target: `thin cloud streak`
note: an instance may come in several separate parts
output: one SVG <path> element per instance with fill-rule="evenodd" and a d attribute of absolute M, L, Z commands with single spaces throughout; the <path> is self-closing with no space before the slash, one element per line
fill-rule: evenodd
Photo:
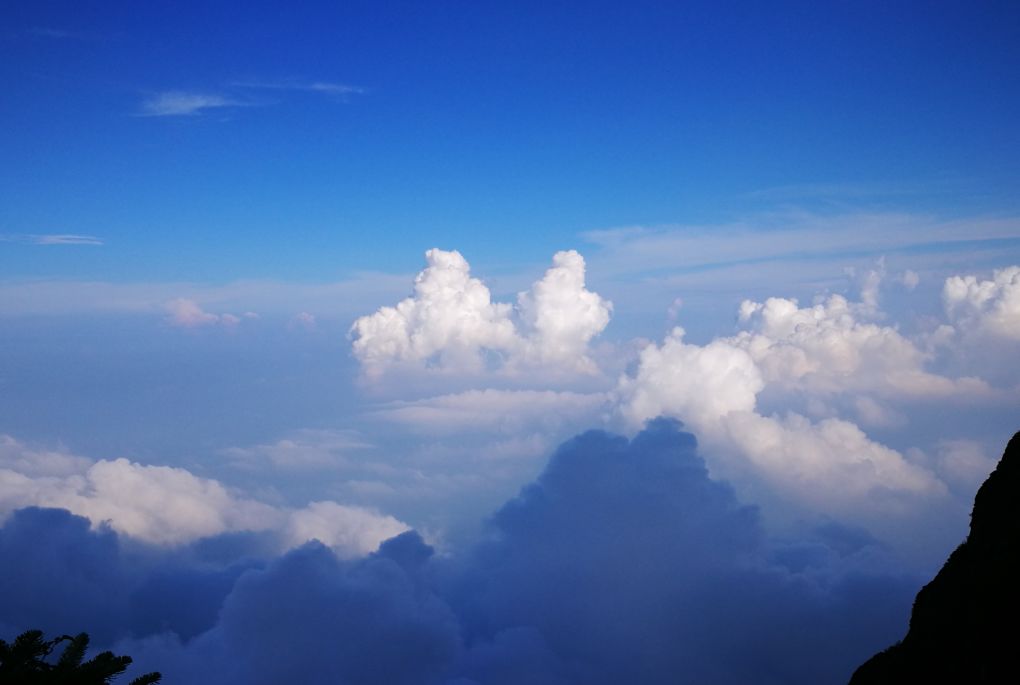
<path fill-rule="evenodd" d="M 844 259 L 851 255 L 882 254 L 903 251 L 936 251 L 947 246 L 975 249 L 983 244 L 1014 243 L 1020 240 L 1020 217 L 977 217 L 949 220 L 914 214 L 880 213 L 860 213 L 825 215 L 799 211 L 756 215 L 730 224 L 699 226 L 625 227 L 587 232 L 581 235 L 602 250 L 590 259 L 593 269 L 603 276 L 640 273 L 646 276 L 666 271 L 674 273 L 772 261 L 807 261 L 839 255 Z"/>
<path fill-rule="evenodd" d="M 104 241 L 96 236 L 76 234 L 10 234 L 6 235 L 0 235 L 0 242 L 7 242 L 24 243 L 38 245 L 103 245 Z"/>
<path fill-rule="evenodd" d="M 206 110 L 249 106 L 253 103 L 236 100 L 219 94 L 207 93 L 198 93 L 182 91 L 164 91 L 151 96 L 142 103 L 137 116 L 161 117 L 168 116 L 187 116 L 200 114 Z"/>
<path fill-rule="evenodd" d="M 253 106 L 260 104 L 272 104 L 256 102 L 249 98 L 238 97 L 212 92 L 196 92 L 180 90 L 171 90 L 155 93 L 142 102 L 137 116 L 152 117 L 189 116 L 201 114 L 209 110 Z M 237 81 L 227 85 L 229 89 L 287 91 L 294 91 L 318 93 L 346 100 L 348 96 L 364 93 L 365 89 L 352 85 L 323 81 Z"/>
<path fill-rule="evenodd" d="M 305 82 L 301 81 L 259 81 L 240 81 L 230 84 L 238 88 L 255 89 L 301 91 L 322 93 L 327 95 L 344 96 L 366 93 L 366 89 L 348 84 L 320 81 Z"/>

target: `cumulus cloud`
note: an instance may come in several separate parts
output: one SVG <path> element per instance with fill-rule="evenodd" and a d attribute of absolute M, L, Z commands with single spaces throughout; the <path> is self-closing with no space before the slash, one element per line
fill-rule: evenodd
<path fill-rule="evenodd" d="M 310 540 L 317 540 L 346 556 L 358 556 L 374 551 L 380 542 L 408 530 L 407 525 L 390 516 L 381 516 L 364 508 L 341 505 L 331 501 L 318 501 L 291 513 L 287 520 L 286 534 L 291 546 L 299 546 Z"/>
<path fill-rule="evenodd" d="M 471 276 L 469 265 L 459 252 L 432 249 L 426 252 L 427 267 L 415 278 L 414 295 L 391 307 L 383 307 L 374 314 L 357 319 L 351 329 L 354 353 L 369 374 L 379 373 L 390 363 L 406 361 L 423 362 L 432 360 L 440 366 L 463 364 L 471 368 L 482 365 L 481 350 L 507 354 L 519 347 L 520 341 L 510 316 L 512 306 L 492 302 L 489 290 L 481 281 Z"/>
<path fill-rule="evenodd" d="M 789 390 L 827 394 L 865 392 L 888 396 L 931 397 L 988 392 L 987 384 L 975 378 L 951 379 L 928 372 L 924 367 L 931 357 L 891 326 L 880 325 L 867 319 L 876 314 L 877 294 L 868 292 L 861 303 L 853 303 L 840 295 L 833 295 L 811 307 L 800 307 L 796 300 L 771 297 L 763 303 L 745 301 L 740 305 L 739 320 L 748 327 L 728 342 L 747 351 L 759 366 L 767 383 L 780 385 Z"/>
<path fill-rule="evenodd" d="M 981 280 L 972 275 L 950 277 L 945 282 L 942 295 L 946 313 L 952 323 L 965 334 L 984 334 L 1014 341 L 1020 340 L 1020 266 L 1011 266 L 1003 269 L 995 270 L 991 280 Z"/>
<path fill-rule="evenodd" d="M 358 318 L 351 329 L 353 351 L 368 375 L 377 376 L 393 365 L 408 364 L 443 370 L 478 371 L 487 369 L 511 372 L 529 364 L 558 368 L 563 371 L 592 372 L 595 366 L 587 355 L 588 342 L 608 325 L 611 304 L 585 288 L 583 258 L 575 251 L 558 252 L 553 259 L 553 265 L 529 292 L 519 294 L 517 306 L 492 301 L 490 290 L 478 279 L 471 276 L 469 264 L 459 252 L 430 249 L 426 254 L 427 267 L 415 278 L 414 295 L 391 307 L 382 307 L 376 313 Z"/>
<path fill-rule="evenodd" d="M 723 340 L 717 340 L 703 346 L 684 343 L 684 329 L 676 326 L 660 345 L 650 344 L 641 352 L 636 375 L 622 377 L 618 389 L 623 414 L 635 426 L 658 416 L 680 416 L 698 426 L 709 426 L 733 411 L 752 411 L 755 407 L 757 394 L 764 386 L 761 374 L 753 359 L 746 351 Z"/>
<path fill-rule="evenodd" d="M 978 378 L 949 378 L 928 372 L 925 367 L 932 357 L 892 327 L 877 324 L 880 271 L 872 271 L 864 278 L 862 301 L 855 303 L 835 294 L 809 307 L 800 307 L 796 300 L 769 297 L 764 303 L 744 301 L 739 308 L 739 322 L 746 328 L 734 336 L 699 345 L 685 343 L 683 329 L 677 328 L 660 345 L 650 344 L 641 353 L 634 373 L 621 377 L 616 392 L 621 414 L 633 427 L 657 416 L 674 416 L 690 423 L 717 452 L 715 467 L 744 483 L 765 482 L 769 490 L 805 510 L 843 516 L 859 522 L 877 523 L 865 512 L 914 510 L 947 494 L 946 487 L 932 470 L 869 438 L 857 425 L 843 418 L 828 417 L 816 422 L 791 410 L 766 416 L 758 409 L 759 397 L 764 391 L 796 398 L 810 407 L 823 406 L 830 397 L 843 401 L 870 426 L 887 426 L 895 422 L 898 414 L 875 399 L 929 401 L 935 398 L 990 396 L 990 387 Z"/>
<path fill-rule="evenodd" d="M 0 517 L 26 506 L 59 507 L 89 518 L 95 526 L 107 525 L 119 533 L 155 544 L 180 545 L 201 538 L 233 531 L 274 531 L 283 547 L 296 546 L 316 537 L 345 555 L 364 553 L 407 526 L 393 518 L 368 509 L 317 501 L 304 508 L 291 509 L 272 506 L 230 490 L 216 480 L 201 478 L 182 468 L 144 465 L 123 459 L 94 461 L 61 452 L 50 452 L 30 449 L 8 435 L 0 437 Z"/>
<path fill-rule="evenodd" d="M 243 318 L 230 313 L 215 314 L 205 311 L 196 301 L 186 298 L 176 298 L 165 303 L 164 308 L 167 313 L 166 322 L 173 326 L 187 328 L 195 328 L 214 325 L 221 325 L 227 327 L 233 327 L 239 324 Z M 247 312 L 242 317 L 247 318 L 258 318 L 258 314 Z"/>
<path fill-rule="evenodd" d="M 569 416 L 585 417 L 588 424 L 614 425 L 614 415 L 633 430 L 657 416 L 677 417 L 689 423 L 713 449 L 712 467 L 759 497 L 766 489 L 802 513 L 840 515 L 872 527 L 879 519 L 866 512 L 918 511 L 947 496 L 947 486 L 933 465 L 875 440 L 862 429 L 901 430 L 912 408 L 964 397 L 985 403 L 1002 395 L 982 379 L 966 375 L 950 376 L 935 372 L 936 350 L 923 335 L 908 338 L 880 307 L 886 264 L 880 259 L 876 267 L 859 274 L 859 300 L 834 293 L 803 306 L 794 298 L 769 297 L 760 302 L 745 299 L 738 309 L 738 333 L 702 344 L 689 343 L 684 329 L 676 326 L 661 343 L 647 344 L 610 394 L 478 389 L 419 400 L 390 403 L 370 413 L 423 435 L 467 435 L 480 432 L 534 436 L 540 447 L 563 426 L 578 426 Z M 584 288 L 584 261 L 574 253 L 557 253 L 553 267 L 510 307 L 494 303 L 486 286 L 472 276 L 460 254 L 430 251 L 428 268 L 418 276 L 415 296 L 357 321 L 352 329 L 355 353 L 370 375 L 407 362 L 442 369 L 472 382 L 472 372 L 486 367 L 512 373 L 530 364 L 583 370 L 590 339 L 607 324 L 609 304 Z M 473 451 L 478 441 L 465 441 Z"/>
<path fill-rule="evenodd" d="M 620 683 L 713 682 L 838 682 L 853 665 L 851 654 L 862 648 L 859 627 L 813 619 L 849 600 L 872 605 L 868 592 L 839 581 L 823 587 L 764 561 L 765 538 L 756 509 L 742 505 L 727 485 L 709 479 L 692 436 L 661 420 L 629 440 L 599 432 L 586 433 L 560 446 L 543 475 L 494 515 L 492 539 L 477 550 L 470 576 L 477 587 L 472 594 L 455 598 L 454 606 L 477 620 L 470 676 L 475 683 L 499 682 L 514 653 L 539 655 L 546 682 Z M 794 655 L 788 642 L 770 639 L 768 626 L 797 631 L 800 652 Z M 886 580 L 877 584 L 887 591 L 898 584 Z M 899 598 L 896 611 L 903 611 L 909 602 Z M 812 635 L 807 623 L 822 632 Z"/>
<path fill-rule="evenodd" d="M 765 417 L 753 412 L 738 412 L 728 416 L 725 426 L 726 436 L 772 485 L 777 491 L 809 504 L 816 511 L 839 514 L 851 520 L 860 517 L 868 520 L 895 511 L 901 511 L 911 495 L 939 496 L 945 494 L 945 486 L 932 472 L 911 463 L 901 454 L 872 440 L 855 424 L 841 419 L 825 419 L 817 423 L 793 413 L 782 416 Z M 881 510 L 857 511 L 866 504 Z"/>
<path fill-rule="evenodd" d="M 566 442 L 556 451 L 544 473 L 494 514 L 480 543 L 438 558 L 415 531 L 386 540 L 374 554 L 344 561 L 322 544 L 311 543 L 275 559 L 240 561 L 223 535 L 188 550 L 190 556 L 170 557 L 165 549 L 127 555 L 117 534 L 59 510 L 20 510 L 0 530 L 0 585 L 21 587 L 19 596 L 0 606 L 0 625 L 15 625 L 29 618 L 43 628 L 73 622 L 134 657 L 139 670 L 161 669 L 168 684 L 213 680 L 227 684 L 269 685 L 300 671 L 309 684 L 347 682 L 417 685 L 527 682 L 575 684 L 710 682 L 735 685 L 749 682 L 800 685 L 844 681 L 859 661 L 900 634 L 918 583 L 912 578 L 877 574 L 868 565 L 879 551 L 869 537 L 832 522 L 792 543 L 768 540 L 756 508 L 740 502 L 727 484 L 709 478 L 694 437 L 671 422 L 657 421 L 630 440 L 594 430 Z M 60 545 L 37 545 L 39 539 L 60 540 Z M 209 550 L 228 556 L 214 562 Z M 65 582 L 48 586 L 54 574 Z"/>
<path fill-rule="evenodd" d="M 535 357 L 540 363 L 573 365 L 579 371 L 593 371 L 592 362 L 586 355 L 588 343 L 608 325 L 613 305 L 585 287 L 585 262 L 580 254 L 572 250 L 557 252 L 553 258 L 553 265 L 537 283 L 533 284 L 531 291 L 521 293 L 518 298 L 518 307 L 529 354 Z"/>

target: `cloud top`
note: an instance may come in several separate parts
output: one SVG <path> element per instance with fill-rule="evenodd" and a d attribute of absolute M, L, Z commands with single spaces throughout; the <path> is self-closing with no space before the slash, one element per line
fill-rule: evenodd
<path fill-rule="evenodd" d="M 585 288 L 583 257 L 574 250 L 554 254 L 553 265 L 529 291 L 519 294 L 517 306 L 493 301 L 487 285 L 470 274 L 469 262 L 458 252 L 433 249 L 426 252 L 427 267 L 415 278 L 414 294 L 392 307 L 386 305 L 373 314 L 357 318 L 351 329 L 353 351 L 368 376 L 377 376 L 394 366 L 464 371 L 498 370 L 512 373 L 528 366 L 565 365 L 573 371 L 589 372 L 595 368 L 587 354 L 588 342 L 608 325 L 612 304 Z"/>
<path fill-rule="evenodd" d="M 973 275 L 949 277 L 945 282 L 943 290 L 943 302 L 947 314 L 957 327 L 968 333 L 984 333 L 1015 341 L 1020 340 L 1020 266 L 1012 266 L 1003 269 L 995 270 L 991 280 L 980 280 Z"/>

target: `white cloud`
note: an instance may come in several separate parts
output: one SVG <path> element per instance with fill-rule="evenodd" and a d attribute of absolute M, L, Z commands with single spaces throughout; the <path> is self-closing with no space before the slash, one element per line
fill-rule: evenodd
<path fill-rule="evenodd" d="M 406 402 L 393 402 L 371 414 L 419 433 L 443 435 L 462 435 L 481 431 L 512 435 L 536 432 L 545 433 L 562 430 L 564 426 L 576 426 L 579 430 L 598 421 L 600 411 L 608 407 L 608 397 L 603 393 L 582 393 L 546 391 L 485 389 L 475 390 Z"/>
<path fill-rule="evenodd" d="M 301 81 L 290 80 L 286 81 L 239 81 L 234 83 L 234 87 L 253 89 L 280 90 L 304 91 L 342 97 L 365 93 L 365 89 L 361 87 L 342 83 L 322 81 Z"/>
<path fill-rule="evenodd" d="M 109 521 L 114 529 L 131 536 L 162 544 L 176 544 L 230 530 L 256 530 L 271 527 L 278 512 L 267 505 L 234 496 L 217 481 L 200 478 L 183 469 L 160 466 L 146 466 L 123 459 L 101 460 L 92 465 L 81 479 L 71 479 L 63 490 L 50 494 L 46 505 L 65 507 L 96 522 Z"/>
<path fill-rule="evenodd" d="M 102 239 L 92 235 L 72 234 L 5 234 L 0 236 L 0 242 L 11 242 L 28 243 L 38 245 L 86 245 L 99 246 L 104 244 Z"/>
<path fill-rule="evenodd" d="M 331 547 L 342 556 L 364 555 L 375 550 L 380 542 L 408 530 L 407 525 L 390 516 L 382 516 L 364 508 L 341 505 L 331 501 L 316 501 L 302 509 L 292 512 L 288 519 L 285 531 L 290 546 L 298 546 L 314 538 Z"/>
<path fill-rule="evenodd" d="M 284 547 L 301 544 L 316 537 L 346 557 L 373 551 L 381 541 L 408 528 L 404 523 L 369 509 L 319 501 L 297 509 L 275 507 L 233 491 L 216 480 L 201 478 L 182 468 L 138 464 L 124 459 L 93 461 L 61 451 L 45 451 L 32 448 L 10 437 L 0 434 L 0 518 L 24 506 L 60 507 L 89 518 L 94 527 L 106 523 L 121 534 L 162 545 L 176 545 L 228 531 L 276 531 Z"/>
<path fill-rule="evenodd" d="M 187 328 L 194 328 L 218 324 L 227 327 L 234 327 L 241 322 L 242 318 L 229 313 L 215 314 L 207 312 L 195 301 L 185 298 L 176 298 L 165 303 L 164 308 L 167 312 L 166 322 L 173 326 Z M 259 318 L 254 314 L 248 311 L 243 318 Z"/>
<path fill-rule="evenodd" d="M 847 253 L 880 255 L 886 252 L 954 242 L 969 243 L 972 250 L 974 241 L 1020 238 L 1020 218 L 942 220 L 931 216 L 901 213 L 855 213 L 828 215 L 792 210 L 757 214 L 736 223 L 704 226 L 627 227 L 587 232 L 585 238 L 604 249 L 593 262 L 601 274 L 644 273 L 659 269 L 713 269 L 739 264 L 747 270 L 764 261 L 792 261 L 807 266 L 809 262 L 820 262 L 827 269 L 831 269 L 833 258 L 845 263 Z"/>
<path fill-rule="evenodd" d="M 762 376 L 756 364 L 748 353 L 724 340 L 717 340 L 703 346 L 684 343 L 684 329 L 676 326 L 660 345 L 650 344 L 641 352 L 635 376 L 622 376 L 617 391 L 622 413 L 634 427 L 660 415 L 678 417 L 696 427 L 710 427 L 732 411 L 754 411 L 757 395 L 764 387 Z"/>
<path fill-rule="evenodd" d="M 907 461 L 900 453 L 873 441 L 853 423 L 838 419 L 826 419 L 815 423 L 802 416 L 792 413 L 782 417 L 767 417 L 751 412 L 737 412 L 727 417 L 725 424 L 726 436 L 739 450 L 773 486 L 819 511 L 856 517 L 855 509 L 868 501 L 873 505 L 883 500 L 894 502 L 895 493 L 943 495 L 946 488 L 932 473 Z"/>
<path fill-rule="evenodd" d="M 51 450 L 30 448 L 8 435 L 0 434 L 0 469 L 11 470 L 30 477 L 62 477 L 82 472 L 91 464 L 90 460 L 69 453 L 62 449 Z"/>
<path fill-rule="evenodd" d="M 833 295 L 811 307 L 800 307 L 795 299 L 770 298 L 763 303 L 744 301 L 739 309 L 739 320 L 750 328 L 729 339 L 731 344 L 746 350 L 759 366 L 767 383 L 778 385 L 788 390 L 826 394 L 864 392 L 890 396 L 937 397 L 965 392 L 972 395 L 990 392 L 987 384 L 975 378 L 950 379 L 927 372 L 924 367 L 931 357 L 892 327 L 865 320 L 877 315 L 877 284 L 866 283 L 866 300 L 853 304 L 840 295 Z"/>
<path fill-rule="evenodd" d="M 541 364 L 569 365 L 582 372 L 591 372 L 595 370 L 587 351 L 588 343 L 605 328 L 609 322 L 612 304 L 585 288 L 585 261 L 578 252 L 571 250 L 556 253 L 553 258 L 553 265 L 539 282 L 533 283 L 532 290 L 519 294 L 518 305 L 527 344 L 527 352 Z"/>
<path fill-rule="evenodd" d="M 250 104 L 218 94 L 180 91 L 166 91 L 152 95 L 142 103 L 139 111 L 139 115 L 156 117 L 169 116 L 185 116 L 199 114 L 207 110 L 243 106 Z"/>
<path fill-rule="evenodd" d="M 379 374 L 391 363 L 407 361 L 419 362 L 433 361 L 440 367 L 480 368 L 483 364 L 482 349 L 506 354 L 520 347 L 521 343 L 510 317 L 512 306 L 492 302 L 489 290 L 481 281 L 470 276 L 469 265 L 459 252 L 433 249 L 426 252 L 427 267 L 415 279 L 414 296 L 405 299 L 393 307 L 383 307 L 374 314 L 357 318 L 351 329 L 354 353 L 369 374 Z"/>
<path fill-rule="evenodd" d="M 975 378 L 952 379 L 932 374 L 924 368 L 930 357 L 893 328 L 862 319 L 883 317 L 877 307 L 879 278 L 872 273 L 865 277 L 862 301 L 855 304 L 836 294 L 811 307 L 800 307 L 794 299 L 770 298 L 763 303 L 743 301 L 738 320 L 749 329 L 702 346 L 685 343 L 683 329 L 676 328 L 660 345 L 650 344 L 641 353 L 635 372 L 620 379 L 617 394 L 621 415 L 634 427 L 661 414 L 686 421 L 710 447 L 727 476 L 762 481 L 785 498 L 813 511 L 860 520 L 869 518 L 857 508 L 881 506 L 883 511 L 903 506 L 905 502 L 946 495 L 947 490 L 934 471 L 913 463 L 900 453 L 870 439 L 858 426 L 842 418 L 828 417 L 816 422 L 793 412 L 768 417 L 757 410 L 758 397 L 765 389 L 777 389 L 813 406 L 823 406 L 827 398 L 841 396 L 870 425 L 893 425 L 904 418 L 881 404 L 873 396 L 903 400 L 989 395 L 989 386 Z"/>
<path fill-rule="evenodd" d="M 415 278 L 414 294 L 392 307 L 381 307 L 376 313 L 358 318 L 351 329 L 353 351 L 369 376 L 378 376 L 393 365 L 408 364 L 436 369 L 476 372 L 487 369 L 514 372 L 523 367 L 538 365 L 562 371 L 592 372 L 595 366 L 587 355 L 588 342 L 607 325 L 612 305 L 584 287 L 584 259 L 574 251 L 558 252 L 545 276 L 533 285 L 531 291 L 519 294 L 517 308 L 508 303 L 492 302 L 490 290 L 478 279 L 471 276 L 468 263 L 459 252 L 430 249 L 426 254 L 427 267 Z"/>
<path fill-rule="evenodd" d="M 1011 266 L 1003 269 L 995 270 L 991 280 L 980 280 L 974 275 L 949 277 L 945 282 L 943 290 L 943 301 L 946 313 L 957 329 L 965 335 L 975 335 L 986 334 L 1009 340 L 1020 340 L 1020 266 Z"/>
<path fill-rule="evenodd" d="M 276 442 L 248 447 L 231 447 L 222 452 L 236 467 L 253 468 L 268 464 L 274 468 L 284 470 L 295 470 L 335 468 L 346 464 L 351 460 L 351 455 L 374 447 L 357 432 L 348 430 L 301 429 Z"/>

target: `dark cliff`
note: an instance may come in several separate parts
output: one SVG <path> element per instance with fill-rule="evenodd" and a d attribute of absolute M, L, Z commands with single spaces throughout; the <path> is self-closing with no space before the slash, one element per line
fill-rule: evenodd
<path fill-rule="evenodd" d="M 1001 461 L 976 494 L 968 538 L 950 556 L 937 576 L 918 593 L 914 604 L 908 633 L 902 641 L 874 656 L 857 669 L 850 681 L 851 685 L 885 685 L 915 683 L 959 683 L 963 684 L 1020 683 L 1020 432 L 1009 441 Z"/>

